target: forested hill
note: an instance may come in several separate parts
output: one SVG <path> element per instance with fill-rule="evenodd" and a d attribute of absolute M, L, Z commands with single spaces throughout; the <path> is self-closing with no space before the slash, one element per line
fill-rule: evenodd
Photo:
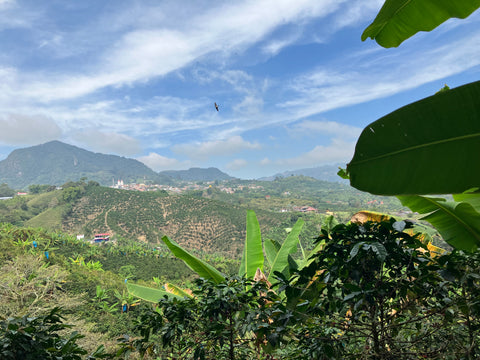
<path fill-rule="evenodd" d="M 211 167 L 209 168 L 191 168 L 187 170 L 174 170 L 164 171 L 160 172 L 160 175 L 165 175 L 177 180 L 188 181 L 202 181 L 229 180 L 234 178 L 216 168 Z"/>
<path fill-rule="evenodd" d="M 162 246 L 161 237 L 166 235 L 188 249 L 203 253 L 220 254 L 229 258 L 240 258 L 246 230 L 246 207 L 191 195 L 169 195 L 164 191 L 155 191 L 145 192 L 115 189 L 96 185 L 90 182 L 65 183 L 62 189 L 50 189 L 42 193 L 16 197 L 12 199 L 0 201 L 0 223 L 5 222 L 21 226 L 40 227 L 51 230 L 60 230 L 73 235 L 84 234 L 86 239 L 93 238 L 94 233 L 112 233 L 112 238 L 125 239 L 148 244 L 153 247 Z M 281 241 L 286 237 L 285 228 L 291 227 L 297 218 L 291 214 L 255 209 L 262 229 L 262 235 Z M 316 223 L 305 226 L 305 238 L 310 240 L 319 232 Z"/>
<path fill-rule="evenodd" d="M 162 235 L 166 235 L 187 248 L 207 253 L 221 253 L 230 257 L 237 258 L 241 257 L 241 251 L 245 237 L 246 221 L 246 208 L 209 199 L 180 195 L 167 195 L 154 192 L 139 192 L 119 190 L 103 187 L 90 187 L 86 194 L 76 202 L 63 224 L 64 229 L 72 232 L 91 234 L 98 232 L 108 232 L 116 235 L 154 244 L 160 244 Z M 258 210 L 257 215 L 262 229 L 265 234 L 275 228 L 291 226 L 290 215 Z"/>
<path fill-rule="evenodd" d="M 60 185 L 68 181 L 77 181 L 84 177 L 104 185 L 112 185 L 112 181 L 122 180 L 126 183 L 152 181 L 167 184 L 172 183 L 172 179 L 167 176 L 158 174 L 139 161 L 114 155 L 109 155 L 91 152 L 80 148 L 57 141 L 52 141 L 44 144 L 15 150 L 4 160 L 0 162 L 0 183 L 7 183 L 11 188 L 22 189 L 34 184 L 41 184 Z"/>

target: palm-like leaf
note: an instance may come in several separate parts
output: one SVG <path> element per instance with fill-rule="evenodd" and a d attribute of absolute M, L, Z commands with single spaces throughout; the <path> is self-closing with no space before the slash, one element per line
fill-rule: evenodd
<path fill-rule="evenodd" d="M 288 266 L 288 256 L 296 252 L 299 240 L 299 234 L 301 231 L 305 221 L 301 218 L 299 218 L 294 226 L 283 243 L 282 246 L 278 251 L 271 265 L 271 269 L 268 278 L 268 282 L 273 282 L 274 271 L 283 272 Z"/>
<path fill-rule="evenodd" d="M 246 239 L 242 258 L 239 270 L 239 276 L 244 276 L 248 278 L 254 278 L 257 268 L 263 271 L 264 258 L 260 227 L 255 212 L 251 210 L 247 210 L 247 224 Z"/>
<path fill-rule="evenodd" d="M 383 195 L 439 194 L 460 193 L 480 185 L 480 166 L 477 158 L 480 153 L 480 91 L 480 82 L 476 82 L 440 93 L 399 109 L 367 126 L 363 131 L 356 145 L 354 157 L 347 166 L 351 185 L 360 190 Z"/>
<path fill-rule="evenodd" d="M 183 298 L 186 297 L 193 298 L 193 296 L 191 293 L 191 291 L 183 289 L 175 285 L 170 283 L 166 283 L 165 286 L 165 288 L 167 292 L 178 296 Z"/>
<path fill-rule="evenodd" d="M 158 303 L 164 296 L 173 297 L 183 298 L 184 297 L 173 293 L 163 290 L 144 286 L 135 284 L 127 283 L 127 289 L 130 295 L 132 295 L 140 299 L 150 302 L 154 303 Z"/>
<path fill-rule="evenodd" d="M 430 31 L 432 30 L 450 18 L 465 18 L 480 7 L 480 0 L 386 0 L 383 6 L 374 21 L 365 30 L 362 35 L 362 41 L 369 37 L 376 40 L 378 44 L 384 47 L 398 47 L 402 42 L 420 31 Z"/>
<path fill-rule="evenodd" d="M 456 248 L 468 251 L 475 251 L 480 245 L 480 213 L 476 211 L 471 204 L 464 202 L 448 202 L 442 198 L 435 198 L 419 196 L 398 196 L 403 205 L 421 214 L 428 214 L 421 219 L 430 222 L 439 232 L 447 243 Z"/>
<path fill-rule="evenodd" d="M 213 280 L 217 284 L 225 280 L 225 278 L 223 274 L 212 266 L 186 251 L 175 242 L 166 236 L 163 236 L 162 240 L 172 252 L 176 257 L 184 261 L 188 267 L 198 274 L 200 277 Z"/>

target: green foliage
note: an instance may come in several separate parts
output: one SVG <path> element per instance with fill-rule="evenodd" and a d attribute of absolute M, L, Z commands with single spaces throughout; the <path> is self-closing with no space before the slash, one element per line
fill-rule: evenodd
<path fill-rule="evenodd" d="M 7 185 L 9 184 L 3 183 L 1 184 L 0 185 L 0 197 L 10 197 L 14 196 L 15 193 L 16 192 Z"/>
<path fill-rule="evenodd" d="M 193 298 L 186 298 L 182 300 L 175 298 L 165 298 L 160 301 L 158 311 L 151 311 L 141 318 L 139 330 L 143 338 L 128 345 L 136 347 L 143 353 L 153 354 L 162 358 L 182 358 L 205 359 L 217 358 L 226 359 L 239 359 L 254 358 L 263 354 L 263 342 L 270 334 L 268 324 L 271 313 L 271 304 L 279 298 L 266 288 L 265 284 L 234 277 L 230 278 L 219 284 L 201 279 L 197 279 Z M 154 341 L 150 341 L 152 336 L 161 338 L 161 345 Z"/>
<path fill-rule="evenodd" d="M 366 40 L 369 37 L 376 40 L 378 44 L 384 47 L 398 47 L 402 42 L 420 31 L 431 31 L 445 21 L 452 17 L 461 18 L 466 18 L 480 6 L 480 1 L 476 0 L 462 0 L 458 1 L 442 0 L 386 0 L 375 20 L 367 27 L 362 35 L 362 40 Z"/>
<path fill-rule="evenodd" d="M 127 283 L 127 288 L 129 293 L 135 297 L 144 300 L 148 302 L 157 303 L 165 296 L 170 297 L 175 297 L 177 296 L 164 290 L 143 286 L 136 284 Z"/>
<path fill-rule="evenodd" d="M 446 242 L 455 248 L 468 251 L 475 251 L 480 245 L 480 214 L 472 205 L 467 202 L 448 202 L 441 198 L 436 198 L 417 196 L 399 196 L 399 198 L 404 205 L 421 214 L 428 214 L 421 219 L 430 222 L 440 233 Z"/>
<path fill-rule="evenodd" d="M 477 116 L 480 112 L 480 104 L 477 100 L 480 96 L 480 82 L 475 82 L 427 98 L 399 109 L 368 125 L 358 139 L 354 156 L 347 168 L 350 175 L 351 185 L 361 190 L 383 195 L 436 194 L 461 193 L 479 185 L 480 167 L 475 165 L 477 161 L 476 154 L 480 153 L 480 121 Z M 458 153 L 462 153 L 462 161 L 458 160 Z"/>
<path fill-rule="evenodd" d="M 243 255 L 241 261 L 238 275 L 242 277 L 253 278 L 258 268 L 263 271 L 264 258 L 260 227 L 255 213 L 250 209 L 247 213 L 247 222 L 246 237 L 244 245 Z"/>
<path fill-rule="evenodd" d="M 446 316 L 455 309 L 452 290 L 455 284 L 440 276 L 440 264 L 433 259 L 423 244 L 414 236 L 395 230 L 398 225 L 393 218 L 390 222 L 340 225 L 334 228 L 330 235 L 324 230 L 318 240 L 326 243 L 324 249 L 315 255 L 312 263 L 300 271 L 296 277 L 282 280 L 281 289 L 285 289 L 287 297 L 287 309 L 303 314 L 300 318 L 310 330 L 313 324 L 322 324 L 322 329 L 307 334 L 296 350 L 314 357 L 310 351 L 320 348 L 325 351 L 321 358 L 367 359 L 414 359 L 418 358 L 441 359 L 455 359 L 460 346 L 463 352 L 470 345 L 463 340 L 461 347 L 451 333 L 451 329 L 457 319 Z M 291 318 L 293 328 L 298 334 L 298 326 L 305 331 L 304 325 L 298 325 L 298 317 Z M 450 261 L 446 257 L 443 263 Z"/>
<path fill-rule="evenodd" d="M 224 280 L 224 275 L 222 274 L 212 266 L 198 258 L 182 248 L 172 240 L 165 236 L 162 239 L 175 256 L 182 260 L 194 271 L 201 277 L 207 278 L 212 280 L 218 283 Z"/>
<path fill-rule="evenodd" d="M 54 308 L 48 314 L 36 317 L 25 316 L 20 318 L 10 318 L 0 322 L 0 358 L 6 360 L 15 360 L 19 359 L 28 360 L 81 360 L 88 352 L 78 345 L 77 341 L 83 337 L 75 331 L 65 335 L 64 331 L 71 328 L 71 326 L 64 324 L 59 308 Z M 102 345 L 94 354 L 88 356 L 88 359 L 98 359 L 113 358 L 110 354 L 105 353 Z"/>

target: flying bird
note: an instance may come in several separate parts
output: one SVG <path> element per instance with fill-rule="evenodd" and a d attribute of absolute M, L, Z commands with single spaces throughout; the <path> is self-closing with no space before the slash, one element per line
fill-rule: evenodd
<path fill-rule="evenodd" d="M 219 111 L 219 107 L 216 102 L 214 104 L 217 111 Z"/>

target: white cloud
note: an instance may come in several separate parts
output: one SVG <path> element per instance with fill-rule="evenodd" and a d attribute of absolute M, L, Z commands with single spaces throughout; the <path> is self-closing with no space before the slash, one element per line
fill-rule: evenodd
<path fill-rule="evenodd" d="M 246 141 L 240 136 L 234 136 L 225 140 L 208 141 L 201 143 L 186 144 L 176 145 L 172 147 L 174 152 L 187 156 L 192 159 L 205 160 L 212 156 L 223 156 L 235 154 L 243 150 L 257 150 L 262 147 L 257 143 L 253 143 Z"/>
<path fill-rule="evenodd" d="M 291 131 L 294 133 L 300 133 L 303 135 L 309 135 L 316 136 L 320 134 L 332 135 L 346 139 L 357 139 L 363 129 L 357 127 L 332 121 L 315 121 L 307 120 L 293 126 Z"/>
<path fill-rule="evenodd" d="M 261 164 L 262 166 L 271 164 L 273 162 L 268 158 L 267 157 L 263 158 L 260 162 L 260 166 Z"/>
<path fill-rule="evenodd" d="M 30 115 L 11 113 L 0 117 L 0 143 L 11 145 L 35 145 L 60 138 L 62 134 L 61 130 L 54 120 L 43 115 Z"/>
<path fill-rule="evenodd" d="M 152 152 L 146 156 L 138 157 L 137 160 L 140 161 L 155 171 L 159 172 L 165 170 L 178 170 L 185 169 L 191 167 L 191 163 L 187 161 L 182 162 L 176 159 L 170 158 Z"/>
<path fill-rule="evenodd" d="M 480 51 L 480 30 L 460 40 L 435 48 L 424 50 L 417 49 L 413 46 L 386 52 L 382 55 L 365 62 L 365 64 L 352 71 L 352 65 L 339 62 L 331 67 L 323 67 L 298 77 L 290 85 L 290 89 L 293 93 L 292 99 L 277 105 L 283 109 L 289 109 L 292 117 L 299 119 L 331 110 L 393 95 L 403 91 L 413 89 L 427 83 L 457 74 L 480 65 L 480 57 L 477 56 Z"/>
<path fill-rule="evenodd" d="M 139 153 L 140 149 L 140 145 L 138 140 L 130 136 L 123 134 L 112 132 L 105 132 L 94 129 L 90 129 L 80 130 L 72 135 L 76 142 L 80 143 L 97 152 L 106 153 L 112 153 L 124 156 L 130 156 Z"/>
<path fill-rule="evenodd" d="M 229 170 L 231 170 L 235 171 L 246 167 L 248 163 L 247 162 L 246 160 L 242 159 L 236 159 L 226 164 L 226 168 Z"/>
<path fill-rule="evenodd" d="M 355 142 L 348 142 L 338 139 L 332 139 L 332 142 L 328 146 L 319 145 L 310 151 L 293 158 L 282 159 L 276 161 L 277 164 L 291 168 L 312 167 L 330 163 L 341 162 L 347 162 L 352 158 L 355 146 Z"/>
<path fill-rule="evenodd" d="M 252 116 L 259 113 L 262 109 L 264 104 L 263 99 L 252 95 L 246 95 L 240 103 L 236 104 L 233 108 L 234 111 L 245 116 Z"/>

